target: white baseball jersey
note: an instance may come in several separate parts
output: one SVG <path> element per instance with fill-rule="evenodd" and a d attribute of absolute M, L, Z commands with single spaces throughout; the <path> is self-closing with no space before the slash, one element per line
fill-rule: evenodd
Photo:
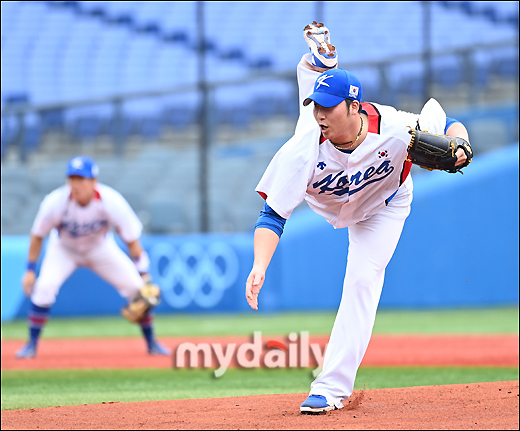
<path fill-rule="evenodd" d="M 320 143 L 321 131 L 316 121 L 307 117 L 310 123 L 305 127 L 299 126 L 295 134 L 275 155 L 264 174 L 256 189 L 266 200 L 267 204 L 283 218 L 289 218 L 292 212 L 304 199 L 315 212 L 323 217 L 336 228 L 343 228 L 357 223 L 377 213 L 386 205 L 385 201 L 395 193 L 405 178 L 407 150 L 411 136 L 408 132 L 409 127 L 415 127 L 419 119 L 421 129 L 440 134 L 444 132 L 446 115 L 438 103 L 432 98 L 425 106 L 420 115 L 399 111 L 392 107 L 371 103 L 362 105 L 369 113 L 368 133 L 364 141 L 354 151 L 346 152 L 336 149 L 328 139 Z"/>
<path fill-rule="evenodd" d="M 36 216 L 31 233 L 40 237 L 45 237 L 51 233 L 48 245 L 32 295 L 31 300 L 36 306 L 49 307 L 54 303 L 61 287 L 67 278 L 79 267 L 88 267 L 116 288 L 123 297 L 130 300 L 144 283 L 135 265 L 117 244 L 109 228 L 114 227 L 119 236 L 127 243 L 139 238 L 142 231 L 142 224 L 128 203 L 120 193 L 108 186 L 101 184 L 97 184 L 94 197 L 88 205 L 82 206 L 70 197 L 70 187 L 65 185 L 55 190 L 45 197 Z"/>
<path fill-rule="evenodd" d="M 103 184 L 97 184 L 94 197 L 88 205 L 84 206 L 79 205 L 76 201 L 70 198 L 71 191 L 69 186 L 65 185 L 48 194 L 42 202 L 32 227 L 31 233 L 40 237 L 46 237 L 56 227 L 62 245 L 74 252 L 81 253 L 91 249 L 103 242 L 111 226 L 115 227 L 117 234 L 127 243 L 135 240 L 140 237 L 142 230 L 142 224 L 128 203 L 121 194 L 112 188 Z"/>

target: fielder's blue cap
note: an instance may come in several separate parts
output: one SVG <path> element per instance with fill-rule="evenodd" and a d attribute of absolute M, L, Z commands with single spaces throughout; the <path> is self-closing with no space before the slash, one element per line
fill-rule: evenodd
<path fill-rule="evenodd" d="M 84 156 L 75 156 L 68 162 L 67 169 L 67 176 L 77 175 L 86 178 L 97 178 L 99 171 L 98 165 L 90 157 Z"/>
<path fill-rule="evenodd" d="M 362 89 L 361 84 L 357 77 L 350 72 L 343 69 L 338 68 L 328 70 L 320 75 L 317 79 L 314 86 L 314 93 L 304 100 L 303 105 L 306 106 L 313 101 L 322 106 L 327 107 L 332 107 L 337 105 L 346 99 L 355 100 L 361 102 L 362 98 Z"/>

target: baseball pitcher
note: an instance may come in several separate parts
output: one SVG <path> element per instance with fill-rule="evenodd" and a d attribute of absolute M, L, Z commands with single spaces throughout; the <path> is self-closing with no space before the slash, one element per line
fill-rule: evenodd
<path fill-rule="evenodd" d="M 349 229 L 348 259 L 341 300 L 324 360 L 323 369 L 312 384 L 308 398 L 301 404 L 300 411 L 305 414 L 316 414 L 343 407 L 342 402 L 352 394 L 357 370 L 368 346 L 383 285 L 385 270 L 395 250 L 411 206 L 413 186 L 410 170 L 412 162 L 429 169 L 440 169 L 455 173 L 470 163 L 472 154 L 466 129 L 459 121 L 447 117 L 438 102 L 430 98 L 419 115 L 400 111 L 392 107 L 373 103 L 362 103 L 362 84 L 350 71 L 337 68 L 337 50 L 330 42 L 330 33 L 324 25 L 315 22 L 304 29 L 304 37 L 312 51 L 302 57 L 297 69 L 301 108 L 295 134 L 273 157 L 256 189 L 266 202 L 256 225 L 254 240 L 254 264 L 246 283 L 246 298 L 252 309 L 258 309 L 258 295 L 265 278 L 265 273 L 282 234 L 285 223 L 294 209 L 305 199 L 310 208 L 335 227 Z"/>

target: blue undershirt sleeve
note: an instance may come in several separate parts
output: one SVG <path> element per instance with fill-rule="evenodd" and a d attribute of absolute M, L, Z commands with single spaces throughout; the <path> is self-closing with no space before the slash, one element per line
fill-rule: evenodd
<path fill-rule="evenodd" d="M 460 121 L 453 118 L 447 117 L 446 118 L 446 125 L 444 131 L 445 135 L 447 132 L 447 131 L 451 125 L 457 122 L 461 122 Z"/>
<path fill-rule="evenodd" d="M 259 216 L 256 224 L 255 229 L 260 227 L 267 228 L 271 230 L 281 237 L 284 227 L 286 220 L 280 216 L 266 203 L 265 203 L 264 207 Z"/>

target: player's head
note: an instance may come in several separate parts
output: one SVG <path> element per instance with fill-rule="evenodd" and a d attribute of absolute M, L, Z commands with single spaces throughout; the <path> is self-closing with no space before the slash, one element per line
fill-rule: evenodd
<path fill-rule="evenodd" d="M 316 80 L 314 87 L 314 92 L 304 100 L 303 105 L 306 106 L 312 102 L 314 102 L 324 107 L 329 108 L 336 106 L 345 100 L 361 103 L 362 97 L 362 88 L 359 79 L 352 73 L 343 69 L 337 68 L 328 70 L 320 75 Z"/>
<path fill-rule="evenodd" d="M 303 101 L 305 106 L 314 101 L 314 116 L 322 131 L 322 135 L 333 143 L 340 144 L 349 142 L 355 138 L 360 129 L 360 122 L 359 115 L 361 108 L 362 89 L 359 80 L 351 73 L 343 69 L 330 69 L 319 76 L 316 81 L 314 87 L 314 92 Z"/>
<path fill-rule="evenodd" d="M 94 160 L 89 157 L 85 156 L 75 156 L 68 162 L 67 169 L 67 176 L 69 177 L 75 175 L 85 178 L 97 178 L 99 173 L 99 169 L 97 165 Z"/>
<path fill-rule="evenodd" d="M 67 173 L 68 183 L 71 189 L 71 197 L 81 205 L 86 205 L 90 202 L 94 195 L 95 188 L 99 171 L 97 164 L 90 158 L 85 156 L 76 156 L 69 161 L 67 167 Z"/>

